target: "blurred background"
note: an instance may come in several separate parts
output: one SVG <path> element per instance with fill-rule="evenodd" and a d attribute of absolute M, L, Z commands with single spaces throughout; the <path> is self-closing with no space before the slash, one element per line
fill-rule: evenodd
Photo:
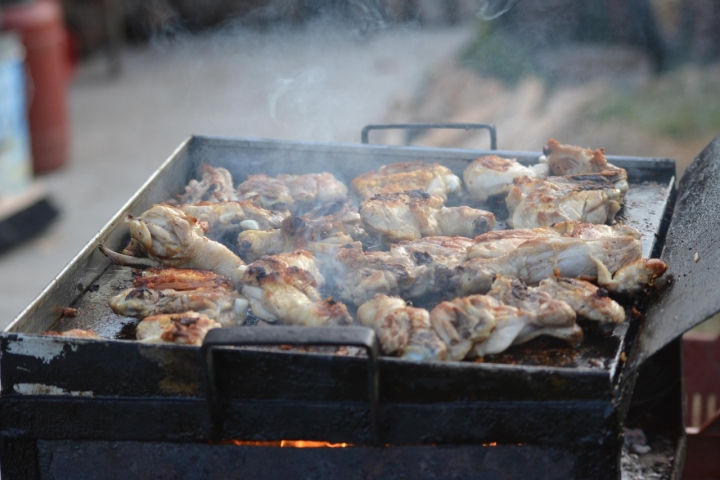
<path fill-rule="evenodd" d="M 0 326 L 5 326 L 42 290 L 178 145 L 191 134 L 223 135 L 356 143 L 365 124 L 383 122 L 480 122 L 497 124 L 500 149 L 539 151 L 549 138 L 594 148 L 605 147 L 606 153 L 676 158 L 679 175 L 720 130 L 720 3 L 711 0 L 285 0 L 0 0 L 0 297 Z M 371 138 L 375 142 L 487 149 L 488 139 L 482 134 L 460 131 L 432 131 L 410 138 L 393 130 Z"/>

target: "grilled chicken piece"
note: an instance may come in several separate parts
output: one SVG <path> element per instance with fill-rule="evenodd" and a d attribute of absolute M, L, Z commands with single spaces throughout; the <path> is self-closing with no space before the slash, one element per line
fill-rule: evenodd
<path fill-rule="evenodd" d="M 151 269 L 135 279 L 133 287 L 125 290 L 111 299 L 109 303 L 112 310 L 117 314 L 141 318 L 161 314 L 171 314 L 192 311 L 205 314 L 209 318 L 218 322 L 224 326 L 241 325 L 245 322 L 249 302 L 234 289 L 231 282 L 210 272 L 194 270 L 166 268 L 162 269 Z"/>
<path fill-rule="evenodd" d="M 460 237 L 427 237 L 420 240 L 393 245 L 390 252 L 365 252 L 360 248 L 351 245 L 335 250 L 333 258 L 323 259 L 323 271 L 334 280 L 342 298 L 353 302 L 358 306 L 370 300 L 377 294 L 398 295 L 404 298 L 418 298 L 428 294 L 441 292 L 446 290 L 452 269 L 467 259 L 467 249 L 472 244 L 472 240 Z"/>
<path fill-rule="evenodd" d="M 208 270 L 237 282 L 245 268 L 244 262 L 226 247 L 205 237 L 202 229 L 195 218 L 187 214 L 178 208 L 165 204 L 155 205 L 138 217 L 128 215 L 126 219 L 132 238 L 138 242 L 142 249 L 150 258 L 166 266 Z M 114 257 L 118 261 L 123 261 L 118 257 Z"/>
<path fill-rule="evenodd" d="M 290 216 L 283 220 L 279 229 L 272 230 L 267 232 L 249 230 L 238 234 L 238 250 L 243 257 L 249 261 L 253 261 L 263 255 L 272 255 L 306 248 L 310 250 L 318 249 L 313 244 L 345 245 L 354 241 L 352 235 L 362 238 L 367 236 L 360 225 L 360 215 L 345 202 L 336 203 L 316 208 L 302 217 Z"/>
<path fill-rule="evenodd" d="M 518 277 L 528 284 L 534 284 L 553 276 L 560 277 L 609 280 L 608 275 L 613 274 L 624 266 L 641 259 L 641 251 L 640 233 L 632 227 L 621 226 L 611 227 L 600 225 L 570 222 L 555 227 L 567 231 L 561 236 L 529 239 L 503 255 L 492 258 L 475 258 L 456 268 L 452 282 L 462 294 L 487 292 L 491 286 L 494 276 L 503 275 Z"/>
<path fill-rule="evenodd" d="M 251 200 L 244 200 L 237 202 L 204 202 L 180 205 L 179 209 L 207 225 L 206 237 L 216 240 L 225 233 L 233 230 L 237 233 L 238 229 L 247 230 L 261 230 L 265 231 L 279 227 L 284 219 L 291 214 L 287 209 L 267 210 L 260 207 Z"/>
<path fill-rule="evenodd" d="M 620 268 L 613 275 L 608 267 L 601 262 L 596 260 L 598 271 L 597 283 L 608 290 L 614 292 L 624 294 L 636 294 L 641 292 L 653 284 L 654 280 L 664 274 L 668 268 L 666 264 L 660 260 L 656 259 L 639 259 Z"/>
<path fill-rule="evenodd" d="M 508 193 L 512 186 L 514 179 L 524 177 L 533 179 L 546 177 L 549 173 L 547 164 L 542 163 L 528 167 L 522 165 L 514 159 L 508 159 L 492 155 L 480 157 L 469 164 L 465 170 L 463 178 L 470 198 L 480 202 L 485 202 L 490 196 Z"/>
<path fill-rule="evenodd" d="M 550 139 L 543 149 L 543 153 L 546 161 L 552 174 L 560 176 L 602 172 L 608 170 L 622 170 L 607 162 L 603 149 L 592 150 L 587 148 L 560 144 L 556 139 Z"/>
<path fill-rule="evenodd" d="M 424 309 L 408 307 L 403 299 L 381 295 L 376 295 L 373 299 L 360 306 L 358 310 L 358 320 L 364 325 L 375 330 L 381 344 L 383 352 L 387 355 L 397 355 L 403 358 L 415 361 L 437 361 L 446 359 L 446 346 L 432 329 L 428 311 Z"/>
<path fill-rule="evenodd" d="M 492 231 L 475 237 L 473 244 L 468 249 L 468 259 L 483 258 L 494 258 L 502 256 L 514 250 L 527 241 L 547 237 L 557 237 L 562 235 L 562 232 L 558 230 L 553 226 L 530 229 L 515 229 Z"/>
<path fill-rule="evenodd" d="M 204 201 L 215 202 L 224 202 L 236 200 L 233 180 L 229 171 L 224 168 L 216 168 L 206 164 L 201 165 L 201 181 L 192 179 L 185 188 L 185 193 L 178 196 L 178 201 L 170 203 L 177 204 L 196 203 Z"/>
<path fill-rule="evenodd" d="M 210 329 L 222 327 L 219 323 L 212 320 L 204 314 L 191 311 L 180 313 L 156 315 L 145 318 L 137 325 L 136 334 L 137 340 L 146 343 L 160 343 L 164 342 L 200 346 L 205 336 Z"/>
<path fill-rule="evenodd" d="M 282 271 L 293 267 L 304 271 L 310 274 L 317 286 L 321 286 L 325 285 L 325 280 L 317 266 L 314 258 L 311 252 L 303 250 L 298 250 L 293 252 L 276 254 L 274 255 L 263 256 L 251 264 L 253 267 L 258 268 L 262 267 L 266 274 Z"/>
<path fill-rule="evenodd" d="M 492 230 L 495 224 L 495 218 L 492 213 L 467 207 L 444 207 L 444 200 L 438 196 L 433 196 L 419 190 L 400 193 L 377 195 L 363 202 L 360 212 L 367 231 L 377 235 L 386 243 L 417 239 L 429 236 L 460 236 L 471 237 Z"/>
<path fill-rule="evenodd" d="M 249 175 L 247 180 L 239 185 L 237 189 L 237 197 L 244 199 L 253 199 L 265 208 L 270 208 L 274 205 L 281 203 L 295 213 L 300 207 L 308 207 L 312 208 L 315 204 L 339 201 L 347 197 L 347 187 L 330 173 L 322 173 L 318 174 L 290 175 L 281 174 L 274 178 L 263 175 Z"/>
<path fill-rule="evenodd" d="M 561 302 L 556 305 L 557 309 L 552 316 L 548 307 L 541 316 L 531 310 L 526 310 L 507 305 L 492 297 L 484 295 L 472 295 L 440 303 L 430 313 L 431 324 L 438 335 L 448 346 L 448 359 L 458 361 L 470 356 L 482 356 L 500 353 L 512 345 L 523 343 L 541 335 L 548 335 L 565 340 L 575 346 L 582 340 L 582 330 L 576 325 L 574 312 Z"/>
<path fill-rule="evenodd" d="M 494 298 L 507 305 L 531 312 L 536 315 L 538 322 L 542 324 L 565 324 L 570 321 L 574 321 L 576 317 L 575 310 L 567 303 L 560 299 L 556 299 L 549 293 L 528 287 L 519 279 L 507 276 L 498 276 L 487 295 Z"/>
<path fill-rule="evenodd" d="M 345 325 L 353 322 L 345 305 L 330 299 L 322 300 L 317 288 L 317 280 L 311 271 L 318 272 L 314 265 L 308 265 L 307 252 L 300 252 L 296 255 L 277 258 L 263 257 L 248 266 L 247 270 L 242 278 L 243 286 L 242 292 L 249 299 L 253 314 L 270 323 L 280 322 L 290 325 L 319 326 L 332 325 Z M 307 265 L 310 271 L 293 266 L 292 264 Z"/>
<path fill-rule="evenodd" d="M 76 329 L 72 329 L 64 332 L 50 331 L 45 331 L 40 334 L 48 336 L 57 336 L 73 338 L 99 339 L 102 338 L 94 332 L 90 330 Z"/>
<path fill-rule="evenodd" d="M 398 193 L 413 190 L 420 190 L 431 195 L 440 197 L 447 201 L 447 195 L 459 193 L 462 189 L 462 183 L 459 177 L 453 174 L 451 170 L 437 163 L 431 164 L 418 161 L 399 163 L 383 166 L 376 172 L 372 171 L 361 175 L 352 180 L 352 191 L 362 200 L 366 200 L 376 195 Z"/>
<path fill-rule="evenodd" d="M 586 281 L 579 279 L 551 277 L 541 281 L 539 285 L 531 290 L 549 294 L 552 298 L 566 302 L 579 315 L 590 320 L 606 323 L 621 323 L 625 321 L 626 316 L 622 307 L 608 296 L 606 291 Z"/>
<path fill-rule="evenodd" d="M 626 174 L 620 170 L 591 174 L 561 177 L 551 177 L 533 180 L 526 177 L 516 180 L 506 199 L 509 213 L 508 224 L 515 228 L 532 228 L 565 221 L 580 221 L 599 224 L 611 222 L 621 207 L 627 187 Z"/>

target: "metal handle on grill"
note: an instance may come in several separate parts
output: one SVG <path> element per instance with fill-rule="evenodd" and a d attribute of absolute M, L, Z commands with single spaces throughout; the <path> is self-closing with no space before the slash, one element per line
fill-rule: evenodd
<path fill-rule="evenodd" d="M 207 386 L 207 397 L 208 405 L 213 422 L 213 436 L 218 437 L 221 430 L 222 410 L 216 384 L 213 357 L 213 348 L 230 346 L 273 345 L 314 346 L 352 346 L 361 347 L 366 350 L 368 359 L 368 390 L 370 406 L 370 434 L 374 443 L 378 444 L 378 434 L 379 388 L 377 359 L 379 355 L 379 344 L 375 331 L 364 327 L 305 327 L 278 326 L 274 327 L 236 327 L 212 329 L 207 333 L 200 351 L 205 367 Z"/>
<path fill-rule="evenodd" d="M 409 130 L 442 129 L 488 130 L 490 134 L 490 150 L 497 150 L 497 140 L 496 129 L 494 125 L 486 124 L 464 123 L 417 123 L 415 124 L 375 124 L 366 126 L 362 129 L 361 140 L 363 144 L 369 144 L 369 131 L 374 130 L 401 129 Z"/>

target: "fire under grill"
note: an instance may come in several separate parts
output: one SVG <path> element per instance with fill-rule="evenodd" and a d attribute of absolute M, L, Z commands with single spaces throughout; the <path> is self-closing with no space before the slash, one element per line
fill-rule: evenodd
<path fill-rule="evenodd" d="M 171 344 L 144 344 L 131 341 L 137 320 L 113 314 L 106 301 L 133 281 L 130 268 L 115 266 L 97 250 L 100 243 L 116 248 L 129 240 L 122 218 L 128 213 L 137 214 L 181 191 L 203 163 L 228 169 L 236 180 L 250 174 L 297 174 L 328 171 L 347 184 L 353 177 L 386 164 L 415 160 L 441 163 L 460 175 L 468 163 L 488 151 L 193 137 L 184 143 L 39 297 L 0 335 L 2 473 L 9 478 L 63 478 L 71 472 L 103 472 L 104 478 L 225 478 L 240 471 L 266 478 L 333 478 L 341 475 L 351 478 L 550 478 L 619 479 L 624 426 L 644 427 L 657 451 L 666 452 L 666 478 L 681 471 L 684 445 L 679 334 L 705 319 L 715 306 L 707 299 L 668 326 L 666 302 L 691 301 L 682 282 L 691 277 L 695 286 L 703 273 L 681 271 L 686 265 L 666 249 L 662 256 L 670 266 L 671 281 L 658 289 L 657 298 L 643 298 L 625 306 L 630 320 L 618 325 L 581 324 L 586 335 L 579 349 L 542 337 L 479 362 L 423 363 L 378 356 L 377 339 L 369 328 L 243 327 L 210 330 L 202 349 Z M 608 161 L 627 170 L 630 186 L 619 219 L 643 232 L 643 257 L 660 256 L 666 235 L 677 251 L 675 230 L 702 239 L 703 233 L 674 225 L 713 207 L 709 167 L 702 170 L 702 187 L 681 187 L 680 200 L 670 227 L 675 195 L 675 166 L 672 160 L 608 156 Z M 90 329 L 109 340 L 89 340 L 38 335 L 45 330 Z M 491 151 L 529 165 L 537 161 L 537 153 Z M 714 166 L 720 159 L 711 145 L 700 160 Z M 77 316 L 61 316 L 65 306 L 77 308 Z M 715 247 L 699 240 L 696 249 Z M 503 206 L 496 204 L 496 214 L 501 220 Z"/>

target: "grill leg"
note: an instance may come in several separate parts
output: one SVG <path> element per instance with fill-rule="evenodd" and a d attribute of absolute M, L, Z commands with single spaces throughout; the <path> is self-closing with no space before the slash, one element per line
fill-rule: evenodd
<path fill-rule="evenodd" d="M 0 442 L 0 472 L 3 479 L 11 480 L 16 479 L 40 480 L 37 445 L 35 440 L 19 439 L 2 439 Z"/>

